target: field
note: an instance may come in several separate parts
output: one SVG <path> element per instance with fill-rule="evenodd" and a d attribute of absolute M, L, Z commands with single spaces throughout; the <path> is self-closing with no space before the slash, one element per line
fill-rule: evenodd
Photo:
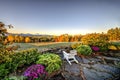
<path fill-rule="evenodd" d="M 30 48 L 34 48 L 39 49 L 37 50 L 41 52 L 44 51 L 52 49 L 59 48 L 65 47 L 63 48 L 71 46 L 71 44 L 79 43 L 81 42 L 43 42 L 39 43 L 13 43 L 12 46 L 20 45 L 19 46 L 21 47 L 17 49 L 20 50 L 24 50 Z M 111 44 L 115 46 L 120 46 L 120 42 L 111 42 Z M 118 48 L 119 48 L 120 47 L 118 47 Z"/>
<path fill-rule="evenodd" d="M 19 45 L 21 47 L 17 50 L 24 50 L 28 48 L 37 48 L 38 50 L 38 51 L 42 52 L 40 51 L 44 51 L 55 48 L 68 47 L 72 44 L 77 43 L 75 42 L 46 42 L 42 43 L 15 43 L 11 45 Z"/>

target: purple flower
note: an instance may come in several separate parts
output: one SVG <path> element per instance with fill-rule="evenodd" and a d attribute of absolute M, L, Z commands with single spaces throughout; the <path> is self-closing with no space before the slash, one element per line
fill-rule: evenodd
<path fill-rule="evenodd" d="M 29 80 L 34 80 L 34 78 L 38 78 L 43 76 L 41 75 L 46 75 L 47 74 L 43 65 L 37 64 L 35 65 L 33 65 L 27 68 L 24 73 L 23 75 L 27 77 L 28 77 Z"/>
<path fill-rule="evenodd" d="M 100 50 L 99 47 L 95 46 L 93 46 L 91 47 L 93 51 L 99 51 Z"/>

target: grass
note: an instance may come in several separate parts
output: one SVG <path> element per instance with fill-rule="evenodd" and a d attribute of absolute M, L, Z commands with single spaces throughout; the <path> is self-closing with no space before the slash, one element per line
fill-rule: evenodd
<path fill-rule="evenodd" d="M 23 50 L 29 48 L 37 48 L 39 52 L 40 51 L 43 51 L 48 50 L 54 48 L 68 47 L 72 44 L 76 42 L 47 42 L 45 43 L 15 43 L 11 45 L 20 45 L 20 48 L 17 50 Z"/>
<path fill-rule="evenodd" d="M 40 51 L 43 51 L 48 50 L 54 48 L 68 47 L 72 44 L 76 43 L 80 43 L 78 42 L 43 42 L 39 43 L 15 43 L 11 45 L 20 45 L 20 48 L 17 50 L 23 50 L 29 48 L 37 48 L 39 52 Z M 120 42 L 111 42 L 112 44 L 116 46 L 120 46 Z"/>

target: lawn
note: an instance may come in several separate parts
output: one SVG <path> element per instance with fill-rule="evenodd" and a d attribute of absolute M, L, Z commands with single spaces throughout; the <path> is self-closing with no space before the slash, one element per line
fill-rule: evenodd
<path fill-rule="evenodd" d="M 44 42 L 40 43 L 15 43 L 11 45 L 19 45 L 21 47 L 17 50 L 24 50 L 30 48 L 37 48 L 39 52 L 40 51 L 43 51 L 55 48 L 68 47 L 72 44 L 77 43 L 75 42 Z"/>

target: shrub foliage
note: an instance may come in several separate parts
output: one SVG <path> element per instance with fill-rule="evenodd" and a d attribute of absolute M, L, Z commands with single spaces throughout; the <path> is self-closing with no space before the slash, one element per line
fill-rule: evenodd
<path fill-rule="evenodd" d="M 92 48 L 91 50 L 90 46 L 86 45 L 81 45 L 76 48 L 76 49 L 79 54 L 86 55 L 90 55 L 92 52 Z"/>
<path fill-rule="evenodd" d="M 40 55 L 38 61 L 35 63 L 40 64 L 47 66 L 46 67 L 46 71 L 49 73 L 51 73 L 60 69 L 62 64 L 61 58 L 59 56 L 55 54 L 50 53 L 47 53 Z"/>
<path fill-rule="evenodd" d="M 2 52 L 0 52 L 0 79 L 4 78 L 6 76 L 10 73 L 14 71 L 19 67 L 21 67 L 26 64 L 34 63 L 36 60 L 38 55 L 37 50 L 38 49 L 29 49 L 27 50 L 20 51 L 18 52 L 14 52 L 6 51 L 6 50 Z"/>

